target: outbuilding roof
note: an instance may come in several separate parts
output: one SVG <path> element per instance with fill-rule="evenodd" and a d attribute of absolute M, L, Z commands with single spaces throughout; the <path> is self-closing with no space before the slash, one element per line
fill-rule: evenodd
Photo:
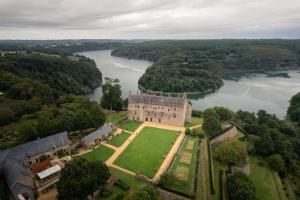
<path fill-rule="evenodd" d="M 96 139 L 101 137 L 102 136 L 112 132 L 115 127 L 116 129 L 116 125 L 111 123 L 110 123 L 108 124 L 107 124 L 101 127 L 95 131 L 91 133 L 83 138 L 82 139 L 82 143 L 87 146 L 88 146 L 96 140 Z"/>
<path fill-rule="evenodd" d="M 130 104 L 131 103 L 137 104 L 139 103 L 151 105 L 167 106 L 174 107 L 184 107 L 184 106 L 186 99 L 183 97 L 177 97 L 165 96 L 161 96 L 146 94 L 137 94 L 135 95 L 130 95 L 128 99 L 128 103 Z"/>
<path fill-rule="evenodd" d="M 37 176 L 41 179 L 43 179 L 47 177 L 60 171 L 61 171 L 61 167 L 59 165 L 55 165 L 55 166 L 49 168 L 37 174 Z"/>
<path fill-rule="evenodd" d="M 0 151 L 0 172 L 4 177 L 15 199 L 19 199 L 19 194 L 26 194 L 26 199 L 31 200 L 35 199 L 33 194 L 34 188 L 33 181 L 31 176 L 31 172 L 24 167 L 22 163 L 28 157 L 42 154 L 53 149 L 53 147 L 57 148 L 69 145 L 69 141 L 68 137 L 67 132 L 64 132 L 53 135 L 20 145 L 4 150 Z"/>

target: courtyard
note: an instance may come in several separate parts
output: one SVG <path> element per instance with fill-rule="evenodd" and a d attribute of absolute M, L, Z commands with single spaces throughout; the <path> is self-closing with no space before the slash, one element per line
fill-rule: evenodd
<path fill-rule="evenodd" d="M 121 167 L 136 173 L 140 173 L 147 176 L 147 177 L 152 178 L 155 174 L 166 157 L 176 140 L 180 133 L 176 131 L 150 127 L 144 127 L 138 134 L 136 137 L 128 146 L 116 160 L 114 164 Z"/>

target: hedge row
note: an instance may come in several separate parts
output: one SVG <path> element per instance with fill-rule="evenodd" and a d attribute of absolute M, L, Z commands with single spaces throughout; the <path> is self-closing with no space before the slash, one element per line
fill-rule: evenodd
<path fill-rule="evenodd" d="M 195 193 L 191 194 L 191 195 L 178 191 L 174 190 L 170 188 L 166 188 L 166 187 L 162 185 L 162 186 L 159 187 L 167 191 L 181 196 L 193 199 L 195 198 Z"/>
<path fill-rule="evenodd" d="M 213 163 L 212 159 L 211 146 L 208 140 L 207 141 L 208 148 L 209 160 L 209 170 L 210 186 L 212 196 L 214 193 L 215 195 L 215 187 L 214 178 Z"/>

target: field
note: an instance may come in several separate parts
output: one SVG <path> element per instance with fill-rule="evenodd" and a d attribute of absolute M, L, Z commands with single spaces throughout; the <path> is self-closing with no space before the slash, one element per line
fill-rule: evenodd
<path fill-rule="evenodd" d="M 107 143 L 112 145 L 116 147 L 120 147 L 130 136 L 132 134 L 123 131 L 123 132 L 115 137 L 109 141 Z"/>
<path fill-rule="evenodd" d="M 169 188 L 169 189 L 190 195 L 193 193 L 194 180 L 196 167 L 197 154 L 198 150 L 198 140 L 200 139 L 191 136 L 187 136 L 186 140 L 185 140 L 180 149 L 179 152 L 176 157 L 174 163 L 171 167 L 170 172 L 173 173 L 176 178 L 173 182 L 173 183 L 165 187 Z M 193 147 L 191 150 L 191 145 L 193 142 Z"/>
<path fill-rule="evenodd" d="M 111 112 L 107 113 L 107 121 L 105 122 L 110 122 L 115 123 L 121 120 L 126 118 L 127 116 L 127 112 L 125 111 L 122 111 L 118 112 Z"/>
<path fill-rule="evenodd" d="M 256 193 L 258 200 L 272 199 L 273 200 L 287 200 L 281 181 L 278 175 L 274 173 L 273 177 L 272 171 L 268 168 L 267 163 L 263 160 L 256 157 L 250 157 L 250 163 L 251 173 L 250 177 L 254 184 L 256 189 Z M 262 165 L 264 166 L 259 166 Z"/>
<path fill-rule="evenodd" d="M 83 157 L 89 160 L 99 160 L 105 162 L 114 152 L 114 150 L 105 146 L 101 145 L 101 146 L 94 150 L 85 154 L 83 154 Z"/>
<path fill-rule="evenodd" d="M 143 122 L 135 121 L 127 121 L 123 123 L 120 125 L 120 127 L 121 129 L 126 130 L 132 132 L 134 132 L 142 123 Z"/>
<path fill-rule="evenodd" d="M 143 174 L 151 178 L 155 175 L 156 172 L 159 168 L 165 157 L 175 142 L 179 134 L 178 132 L 169 130 L 149 127 L 144 127 L 141 131 L 117 159 L 114 164 L 134 172 Z"/>
<path fill-rule="evenodd" d="M 203 123 L 203 118 L 193 117 L 192 118 L 192 122 L 190 123 L 186 123 L 185 126 L 187 128 L 195 126 Z"/>

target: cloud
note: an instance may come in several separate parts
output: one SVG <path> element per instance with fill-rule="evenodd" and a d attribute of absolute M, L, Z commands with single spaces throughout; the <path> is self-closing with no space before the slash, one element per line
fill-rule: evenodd
<path fill-rule="evenodd" d="M 127 0 L 125 1 L 115 0 L 22 0 L 0 0 L 0 38 L 7 39 L 33 39 L 78 38 L 175 38 L 183 39 L 188 38 L 261 38 L 276 37 L 291 38 L 299 38 L 300 28 L 300 0 L 294 0 L 279 1 L 269 0 L 158 0 Z"/>

